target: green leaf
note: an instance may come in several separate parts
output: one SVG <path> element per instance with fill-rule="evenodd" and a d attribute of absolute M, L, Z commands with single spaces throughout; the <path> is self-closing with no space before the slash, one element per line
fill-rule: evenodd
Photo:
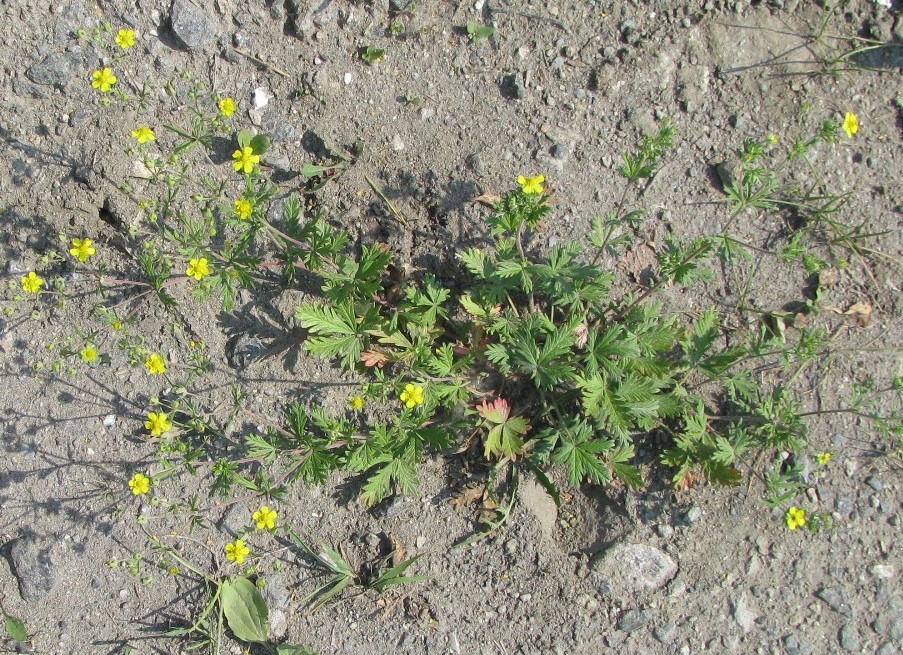
<path fill-rule="evenodd" d="M 686 341 L 682 344 L 687 362 L 690 367 L 695 367 L 702 360 L 709 348 L 717 337 L 719 332 L 718 314 L 714 309 L 708 309 L 701 316 L 694 327 L 692 338 Z"/>
<path fill-rule="evenodd" d="M 276 651 L 277 655 L 316 655 L 315 652 L 303 647 L 284 644 L 276 645 Z"/>
<path fill-rule="evenodd" d="M 266 605 L 256 586 L 245 577 L 233 576 L 222 582 L 220 602 L 229 627 L 238 639 L 249 642 L 266 642 L 268 635 L 267 617 L 268 613 Z"/>
<path fill-rule="evenodd" d="M 251 137 L 250 133 L 246 130 L 242 130 L 237 133 L 237 141 L 240 149 L 251 145 Z"/>
<path fill-rule="evenodd" d="M 429 579 L 427 576 L 406 576 L 400 575 L 423 555 L 417 555 L 380 574 L 377 578 L 369 583 L 368 586 L 380 593 L 392 586 L 408 583 L 423 582 Z"/>
<path fill-rule="evenodd" d="M 643 483 L 642 474 L 638 468 L 627 464 L 634 456 L 634 448 L 632 444 L 625 443 L 620 445 L 611 452 L 608 457 L 608 463 L 616 477 L 628 486 L 635 489 L 641 487 Z"/>
<path fill-rule="evenodd" d="M 4 613 L 4 626 L 9 637 L 18 642 L 23 643 L 28 641 L 28 634 L 24 624 L 21 620 L 10 615 Z"/>
<path fill-rule="evenodd" d="M 609 451 L 615 444 L 609 439 L 594 439 L 594 433 L 592 427 L 584 421 L 580 420 L 561 427 L 558 435 L 559 439 L 559 446 L 552 455 L 552 461 L 558 464 L 563 464 L 567 467 L 569 484 L 576 486 L 580 484 L 585 476 L 600 484 L 607 484 L 611 479 L 611 472 L 599 456 Z"/>
<path fill-rule="evenodd" d="M 307 163 L 302 166 L 301 175 L 307 179 L 311 179 L 320 176 L 325 172 L 333 169 L 335 166 L 323 166 Z"/>
<path fill-rule="evenodd" d="M 380 61 L 385 54 L 385 50 L 372 45 L 369 45 L 361 49 L 360 54 L 362 60 L 371 65 Z"/>
<path fill-rule="evenodd" d="M 521 437 L 529 432 L 531 426 L 523 416 L 510 417 L 511 408 L 505 399 L 499 399 L 491 403 L 484 402 L 477 406 L 477 411 L 485 422 L 493 425 L 487 435 L 484 446 L 486 457 L 503 454 L 508 457 L 515 457 L 523 452 L 523 441 Z"/>
<path fill-rule="evenodd" d="M 492 276 L 494 269 L 493 263 L 487 258 L 483 252 L 476 248 L 470 248 L 458 254 L 458 257 L 468 271 L 481 280 L 487 280 Z"/>
<path fill-rule="evenodd" d="M 471 21 L 466 24 L 466 29 L 469 39 L 473 41 L 478 41 L 478 40 L 491 37 L 494 33 L 494 27 Z"/>
<path fill-rule="evenodd" d="M 249 144 L 251 147 L 255 155 L 262 155 L 268 150 L 270 143 L 270 137 L 264 134 L 258 134 L 251 139 Z"/>
<path fill-rule="evenodd" d="M 605 379 L 598 375 L 578 378 L 578 383 L 581 388 L 584 411 L 587 416 L 601 419 L 612 432 L 621 437 L 627 437 L 630 429 L 636 425 L 654 418 L 658 415 L 659 402 L 655 380 L 648 378 L 640 378 L 628 373 L 620 382 Z"/>

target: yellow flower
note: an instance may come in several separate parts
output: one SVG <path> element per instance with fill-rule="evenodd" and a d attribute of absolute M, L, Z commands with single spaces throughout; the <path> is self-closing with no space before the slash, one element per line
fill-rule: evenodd
<path fill-rule="evenodd" d="M 225 97 L 220 100 L 218 104 L 219 112 L 223 117 L 228 118 L 232 116 L 236 110 L 236 104 L 233 98 L 229 97 Z"/>
<path fill-rule="evenodd" d="M 240 198 L 234 201 L 234 211 L 240 220 L 245 220 L 250 217 L 253 212 L 253 207 L 250 201 L 243 198 Z"/>
<path fill-rule="evenodd" d="M 817 460 L 820 465 L 825 465 L 829 463 L 833 456 L 833 452 L 827 451 L 826 452 L 822 452 L 817 455 Z"/>
<path fill-rule="evenodd" d="M 363 398 L 360 396 L 355 396 L 350 399 L 349 404 L 352 410 L 357 411 L 361 411 L 363 408 L 365 403 Z"/>
<path fill-rule="evenodd" d="M 233 561 L 237 564 L 242 564 L 247 556 L 250 554 L 250 548 L 245 545 L 244 541 L 240 539 L 236 539 L 235 542 L 228 543 L 223 547 L 228 561 Z"/>
<path fill-rule="evenodd" d="M 134 495 L 141 495 L 149 492 L 151 481 L 147 476 L 141 473 L 135 473 L 129 481 L 128 485 Z"/>
<path fill-rule="evenodd" d="M 130 29 L 119 29 L 115 39 L 116 44 L 123 50 L 127 49 L 135 45 L 135 32 Z"/>
<path fill-rule="evenodd" d="M 111 326 L 110 326 L 113 330 L 117 331 L 121 330 L 122 326 L 122 322 L 118 320 L 114 320 L 111 324 Z"/>
<path fill-rule="evenodd" d="M 846 112 L 842 126 L 843 131 L 847 134 L 848 138 L 852 138 L 859 130 L 859 125 L 858 116 L 852 112 Z"/>
<path fill-rule="evenodd" d="M 90 257 L 94 255 L 96 251 L 92 244 L 92 240 L 89 238 L 80 239 L 74 237 L 71 241 L 72 248 L 70 248 L 69 253 L 83 263 Z"/>
<path fill-rule="evenodd" d="M 261 158 L 260 155 L 254 155 L 252 146 L 247 146 L 235 151 L 232 156 L 236 161 L 233 162 L 234 171 L 250 174 L 254 169 L 254 165 L 259 163 Z"/>
<path fill-rule="evenodd" d="M 404 390 L 400 395 L 400 400 L 405 404 L 406 408 L 410 409 L 424 402 L 424 390 L 422 386 L 416 386 L 413 384 L 407 383 Z"/>
<path fill-rule="evenodd" d="M 149 430 L 151 435 L 157 437 L 161 436 L 163 433 L 171 429 L 172 425 L 167 416 L 164 412 L 149 412 L 147 415 L 148 420 L 144 424 L 145 428 Z"/>
<path fill-rule="evenodd" d="M 135 138 L 139 144 L 143 144 L 147 142 L 155 140 L 155 135 L 152 128 L 145 126 L 141 126 L 131 131 L 131 136 Z"/>
<path fill-rule="evenodd" d="M 98 356 L 98 352 L 96 347 L 93 344 L 87 343 L 81 350 L 79 354 L 82 361 L 86 363 L 91 363 L 97 360 Z"/>
<path fill-rule="evenodd" d="M 540 174 L 532 177 L 526 177 L 522 175 L 518 176 L 517 181 L 521 186 L 522 192 L 527 195 L 533 195 L 540 194 L 544 191 L 542 184 L 545 180 L 544 175 Z"/>
<path fill-rule="evenodd" d="M 210 270 L 208 264 L 208 260 L 203 257 L 199 258 L 190 259 L 186 271 L 186 275 L 193 278 L 198 281 L 202 280 L 206 276 L 210 274 Z"/>
<path fill-rule="evenodd" d="M 258 530 L 268 529 L 270 530 L 274 529 L 277 517 L 277 512 L 271 509 L 266 505 L 262 505 L 259 510 L 254 512 L 252 516 Z"/>
<path fill-rule="evenodd" d="M 111 68 L 107 67 L 100 70 L 93 70 L 91 86 L 103 93 L 109 92 L 118 79 L 116 77 L 112 72 Z"/>
<path fill-rule="evenodd" d="M 807 522 L 806 517 L 806 511 L 795 506 L 791 506 L 785 513 L 785 521 L 788 528 L 792 530 L 805 526 Z"/>
<path fill-rule="evenodd" d="M 166 365 L 164 360 L 158 353 L 151 353 L 145 360 L 144 364 L 149 374 L 163 374 L 166 370 Z"/>
<path fill-rule="evenodd" d="M 44 279 L 40 277 L 33 271 L 31 271 L 25 276 L 21 278 L 21 286 L 23 290 L 29 293 L 39 293 L 41 287 L 44 283 Z"/>

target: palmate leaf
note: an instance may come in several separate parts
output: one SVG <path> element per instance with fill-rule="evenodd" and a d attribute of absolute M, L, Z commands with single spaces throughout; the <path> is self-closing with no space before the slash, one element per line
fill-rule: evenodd
<path fill-rule="evenodd" d="M 719 333 L 719 325 L 717 312 L 713 309 L 708 309 L 700 316 L 695 325 L 691 337 L 682 343 L 686 364 L 691 368 L 696 367 L 702 360 Z"/>
<path fill-rule="evenodd" d="M 354 301 L 349 299 L 334 308 L 329 306 L 309 303 L 296 307 L 295 315 L 300 324 L 312 334 L 305 342 L 304 347 L 310 352 L 324 358 L 339 357 L 343 366 L 348 369 L 353 369 L 359 360 L 364 347 L 369 345 L 368 333 L 378 327 L 379 317 L 375 309 L 371 306 L 364 307 L 361 317 L 357 315 Z"/>
<path fill-rule="evenodd" d="M 586 477 L 600 484 L 607 484 L 611 479 L 611 471 L 599 456 L 611 451 L 615 443 L 609 439 L 596 439 L 591 425 L 581 419 L 560 428 L 558 432 L 558 446 L 552 454 L 551 459 L 555 463 L 564 465 L 567 469 L 569 484 L 576 486 Z"/>
<path fill-rule="evenodd" d="M 626 463 L 633 459 L 635 453 L 633 445 L 629 443 L 622 443 L 608 454 L 607 461 L 614 475 L 629 487 L 636 489 L 642 486 L 643 482 L 642 474 L 638 468 Z"/>
<path fill-rule="evenodd" d="M 365 246 L 357 259 L 343 256 L 337 257 L 340 268 L 339 273 L 320 272 L 326 282 L 323 288 L 324 293 L 332 302 L 344 302 L 350 298 L 369 299 L 381 289 L 382 283 L 382 274 L 391 259 L 391 254 L 387 247 L 381 244 L 377 244 L 373 246 Z"/>
<path fill-rule="evenodd" d="M 538 388 L 550 390 L 557 384 L 571 380 L 573 376 L 573 366 L 568 360 L 574 340 L 573 332 L 565 327 L 550 332 L 545 335 L 545 340 L 541 347 L 536 343 L 543 333 L 537 329 L 536 322 L 527 322 L 518 329 L 513 344 L 514 351 L 510 362 L 523 373 L 529 375 Z"/>
<path fill-rule="evenodd" d="M 621 325 L 611 325 L 604 331 L 594 327 L 589 331 L 586 346 L 586 354 L 584 361 L 586 373 L 592 376 L 603 370 L 606 374 L 618 377 L 622 374 L 623 363 L 619 359 L 633 359 L 640 356 L 640 350 L 636 338 L 625 331 Z"/>
<path fill-rule="evenodd" d="M 584 413 L 588 416 L 598 419 L 618 437 L 627 437 L 630 429 L 638 424 L 645 423 L 658 416 L 659 400 L 656 380 L 649 378 L 639 378 L 632 374 L 628 374 L 619 381 L 603 378 L 598 375 L 587 377 L 579 377 L 577 381 L 581 388 Z"/>
<path fill-rule="evenodd" d="M 531 427 L 524 417 L 510 417 L 510 407 L 505 399 L 499 399 L 491 403 L 484 402 L 477 406 L 477 411 L 491 427 L 485 439 L 484 450 L 487 459 L 495 455 L 503 455 L 514 459 L 523 452 L 523 441 L 522 436 L 528 433 Z"/>
<path fill-rule="evenodd" d="M 401 310 L 409 319 L 421 325 L 432 326 L 439 317 L 444 318 L 448 314 L 443 306 L 450 296 L 449 290 L 439 286 L 433 275 L 428 275 L 424 277 L 422 290 L 410 285 L 405 289 L 406 301 Z"/>
<path fill-rule="evenodd" d="M 378 468 L 369 476 L 361 494 L 361 500 L 368 507 L 380 502 L 396 488 L 403 494 L 410 494 L 416 489 L 418 482 L 413 465 L 402 458 L 396 458 Z"/>

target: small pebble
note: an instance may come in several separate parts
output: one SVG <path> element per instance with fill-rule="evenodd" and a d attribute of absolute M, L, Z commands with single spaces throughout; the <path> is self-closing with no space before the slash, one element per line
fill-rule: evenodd
<path fill-rule="evenodd" d="M 868 571 L 871 576 L 877 579 L 881 579 L 888 580 L 893 578 L 895 574 L 894 566 L 890 564 L 876 564 L 869 567 Z"/>
<path fill-rule="evenodd" d="M 873 490 L 877 491 L 881 491 L 883 488 L 883 483 L 876 476 L 870 476 L 865 480 L 865 484 L 872 488 Z"/>

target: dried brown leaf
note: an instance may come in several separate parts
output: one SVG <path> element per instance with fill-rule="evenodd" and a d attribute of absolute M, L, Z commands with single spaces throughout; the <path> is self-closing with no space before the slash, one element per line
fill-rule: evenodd
<path fill-rule="evenodd" d="M 867 327 L 870 323 L 873 309 L 872 304 L 868 301 L 860 301 L 850 306 L 843 314 L 851 316 L 860 327 Z"/>
<path fill-rule="evenodd" d="M 361 352 L 361 361 L 367 368 L 377 367 L 381 367 L 390 360 L 385 354 L 372 350 Z"/>

